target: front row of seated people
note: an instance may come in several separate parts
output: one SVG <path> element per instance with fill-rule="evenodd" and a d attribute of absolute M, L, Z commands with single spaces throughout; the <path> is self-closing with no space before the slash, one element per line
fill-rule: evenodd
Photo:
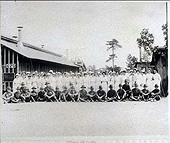
<path fill-rule="evenodd" d="M 111 84 L 109 87 L 109 91 L 107 93 L 103 90 L 102 86 L 99 86 L 99 90 L 97 92 L 95 91 L 93 86 L 90 87 L 90 91 L 88 93 L 86 89 L 86 88 L 83 84 L 79 92 L 76 91 L 74 86 L 70 85 L 69 89 L 65 86 L 63 86 L 63 90 L 61 92 L 57 86 L 55 92 L 51 87 L 49 82 L 46 82 L 46 87 L 44 88 L 40 88 L 40 92 L 39 90 L 38 93 L 36 87 L 32 87 L 31 91 L 26 87 L 24 83 L 21 84 L 21 87 L 17 87 L 17 91 L 13 94 L 12 90 L 11 92 L 11 87 L 8 87 L 6 92 L 3 95 L 3 99 L 4 103 L 9 103 L 30 102 L 109 102 L 128 101 L 126 100 L 133 101 L 150 101 L 155 102 L 153 101 L 157 101 L 161 100 L 159 87 L 156 83 L 154 87 L 155 87 L 153 91 L 149 91 L 146 84 L 145 83 L 142 90 L 139 89 L 137 84 L 135 82 L 134 87 L 131 91 L 129 84 L 127 80 L 125 80 L 125 84 L 123 85 L 119 84 L 119 88 L 116 92 Z"/>

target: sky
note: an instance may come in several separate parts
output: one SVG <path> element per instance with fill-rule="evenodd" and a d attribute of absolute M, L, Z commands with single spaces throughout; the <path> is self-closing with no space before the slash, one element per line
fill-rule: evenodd
<path fill-rule="evenodd" d="M 163 46 L 165 44 L 162 32 L 161 27 L 166 21 L 165 8 L 165 2 L 101 2 L 97 1 L 89 2 L 49 2 L 45 1 L 31 2 L 14 1 L 6 2 L 1 2 L 1 35 L 11 37 L 17 34 L 17 26 L 23 26 L 23 41 L 41 48 L 41 45 L 45 45 L 44 48 L 49 50 L 66 56 L 66 52 L 68 48 L 68 58 L 71 60 L 80 59 L 84 61 L 86 65 L 94 65 L 98 68 L 106 67 L 105 65 L 111 66 L 113 62 L 106 62 L 111 51 L 107 51 L 107 47 L 106 43 L 114 38 L 117 39 L 122 47 L 115 50 L 117 57 L 115 60 L 115 64 L 122 67 L 126 67 L 126 59 L 129 53 L 139 59 L 139 50 L 137 44 L 136 39 L 140 37 L 140 32 L 145 28 L 149 29 L 149 32 L 153 34 L 155 38 L 154 46 L 155 45 Z"/>

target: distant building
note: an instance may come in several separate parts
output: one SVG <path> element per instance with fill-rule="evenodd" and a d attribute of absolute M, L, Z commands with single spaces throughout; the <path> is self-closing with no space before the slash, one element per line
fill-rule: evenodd
<path fill-rule="evenodd" d="M 74 62 L 76 66 L 77 65 L 79 67 L 79 71 L 82 72 L 86 71 L 87 69 L 85 63 L 81 60 L 79 59 Z"/>
<path fill-rule="evenodd" d="M 140 70 L 145 69 L 146 72 L 149 68 L 153 69 L 154 67 L 155 66 L 151 65 L 151 62 L 136 62 L 134 66 L 136 68 Z"/>
<path fill-rule="evenodd" d="M 23 71 L 30 72 L 34 71 L 43 72 L 47 72 L 50 70 L 63 72 L 67 71 L 71 71 L 76 72 L 74 71 L 79 71 L 79 66 L 75 65 L 73 62 L 69 61 L 65 58 L 62 55 L 51 52 L 42 48 L 39 48 L 29 44 L 23 42 L 19 40 L 18 41 L 4 36 L 1 36 L 1 58 L 3 77 L 2 75 L 3 83 L 3 90 L 6 90 L 7 85 L 12 87 L 12 83 L 16 73 L 22 72 Z"/>

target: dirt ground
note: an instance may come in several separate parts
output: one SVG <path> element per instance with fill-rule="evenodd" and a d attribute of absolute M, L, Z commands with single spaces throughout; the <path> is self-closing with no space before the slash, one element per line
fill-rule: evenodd
<path fill-rule="evenodd" d="M 168 135 L 168 98 L 163 98 L 158 102 L 135 102 L 129 101 L 125 102 L 103 103 L 31 103 L 9 104 L 3 104 L 2 107 L 2 126 L 1 124 L 2 132 L 1 130 L 2 139 L 7 138 L 13 137 L 18 138 L 23 137 L 50 137 L 73 136 L 134 136 L 143 135 L 141 136 L 160 135 Z"/>

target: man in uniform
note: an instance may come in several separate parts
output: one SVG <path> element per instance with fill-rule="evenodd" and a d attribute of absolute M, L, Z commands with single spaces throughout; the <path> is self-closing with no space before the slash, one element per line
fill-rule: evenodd
<path fill-rule="evenodd" d="M 132 90 L 131 95 L 129 99 L 130 100 L 135 101 L 139 101 L 141 97 L 141 93 L 140 89 L 139 89 L 137 84 L 135 82 L 134 86 L 135 86 Z"/>
<path fill-rule="evenodd" d="M 73 84 L 68 91 L 68 93 L 66 97 L 67 102 L 68 101 L 72 101 L 73 102 L 77 101 L 78 97 L 78 94 L 76 90 L 75 89 L 74 85 Z"/>
<path fill-rule="evenodd" d="M 83 84 L 81 88 L 81 89 L 78 94 L 78 100 L 76 101 L 81 102 L 85 102 L 90 101 L 90 97 L 87 95 L 87 91 L 84 89 L 86 88 Z"/>
<path fill-rule="evenodd" d="M 90 98 L 91 103 L 92 102 L 99 101 L 97 94 L 94 90 L 94 87 L 92 86 L 90 86 L 90 92 L 89 90 L 88 94 Z"/>
<path fill-rule="evenodd" d="M 43 87 L 40 87 L 40 91 L 38 93 L 38 99 L 36 99 L 40 102 L 45 102 L 46 100 L 45 92 Z"/>
<path fill-rule="evenodd" d="M 119 84 L 119 89 L 117 91 L 117 97 L 118 101 L 124 101 L 126 98 L 126 91 L 122 88 L 122 84 Z"/>
<path fill-rule="evenodd" d="M 15 93 L 14 92 L 15 103 L 23 102 L 24 100 L 22 96 L 21 97 L 20 87 L 18 86 Z"/>
<path fill-rule="evenodd" d="M 14 97 L 13 96 L 11 89 L 11 87 L 7 87 L 7 90 L 6 91 L 3 95 L 4 104 L 8 103 L 12 103 Z"/>
<path fill-rule="evenodd" d="M 149 100 L 153 102 L 158 101 L 161 99 L 160 94 L 160 92 L 159 87 L 156 83 L 154 87 L 156 88 L 151 92 L 151 95 L 149 99 Z"/>
<path fill-rule="evenodd" d="M 114 90 L 112 85 L 109 86 L 110 90 L 107 92 L 106 101 L 109 102 L 117 101 L 117 94 L 115 90 Z"/>
<path fill-rule="evenodd" d="M 46 87 L 44 89 L 47 103 L 48 102 L 53 102 L 58 100 L 56 99 L 54 91 L 52 87 L 51 87 L 49 82 L 46 82 L 45 86 L 46 84 Z"/>
<path fill-rule="evenodd" d="M 106 93 L 103 89 L 101 85 L 100 84 L 99 89 L 97 92 L 98 97 L 100 101 L 105 101 L 106 97 Z"/>
<path fill-rule="evenodd" d="M 37 102 L 38 98 L 38 94 L 36 90 L 37 88 L 36 87 L 32 87 L 32 91 L 30 93 L 31 101 L 33 102 Z"/>
<path fill-rule="evenodd" d="M 149 99 L 150 92 L 149 91 L 147 88 L 147 85 L 145 83 L 142 90 L 141 89 L 142 99 L 147 102 Z"/>
<path fill-rule="evenodd" d="M 131 91 L 128 80 L 126 78 L 125 83 L 122 87 L 126 92 L 126 98 L 129 98 L 130 96 Z"/>

